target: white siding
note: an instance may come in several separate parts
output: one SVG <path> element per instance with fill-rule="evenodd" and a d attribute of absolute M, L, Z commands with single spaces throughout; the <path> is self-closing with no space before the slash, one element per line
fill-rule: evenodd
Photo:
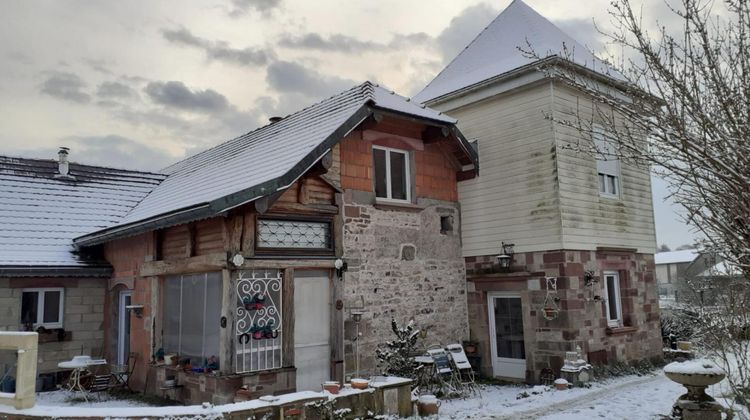
<path fill-rule="evenodd" d="M 489 255 L 499 253 L 501 241 L 516 243 L 517 252 L 557 249 L 562 248 L 560 212 L 558 202 L 557 177 L 552 122 L 544 117 L 550 112 L 552 101 L 550 83 L 546 83 L 499 96 L 446 112 L 459 120 L 459 127 L 470 141 L 478 140 L 480 161 L 480 176 L 475 179 L 461 182 L 458 189 L 462 210 L 463 251 L 465 256 Z"/>
<path fill-rule="evenodd" d="M 579 142 L 581 135 L 577 130 L 555 124 L 558 149 L 558 164 L 561 214 L 562 218 L 563 244 L 565 249 L 594 249 L 602 247 L 636 248 L 639 252 L 654 253 L 656 245 L 650 175 L 647 169 L 634 167 L 623 162 L 620 163 L 620 197 L 615 199 L 600 196 L 599 192 L 596 161 L 593 156 L 566 148 L 566 144 Z M 591 115 L 591 105 L 573 90 L 555 83 L 554 94 L 555 114 L 556 118 L 565 118 L 578 112 L 578 115 Z"/>

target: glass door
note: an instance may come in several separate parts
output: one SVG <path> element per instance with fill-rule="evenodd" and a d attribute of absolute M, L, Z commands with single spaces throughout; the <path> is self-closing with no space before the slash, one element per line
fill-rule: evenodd
<path fill-rule="evenodd" d="M 123 365 L 127 363 L 128 357 L 130 350 L 130 315 L 127 306 L 131 304 L 132 291 L 123 291 L 119 294 L 118 317 L 118 335 L 117 358 L 117 363 Z"/>
<path fill-rule="evenodd" d="M 525 346 L 523 334 L 523 315 L 522 304 L 520 296 L 490 294 L 488 298 L 489 318 L 493 372 L 495 376 L 509 378 L 524 379 L 526 375 Z"/>

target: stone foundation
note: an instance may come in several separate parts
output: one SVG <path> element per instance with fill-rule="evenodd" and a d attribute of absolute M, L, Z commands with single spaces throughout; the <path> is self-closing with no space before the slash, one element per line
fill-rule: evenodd
<path fill-rule="evenodd" d="M 373 195 L 349 190 L 344 196 L 344 257 L 349 266 L 344 280 L 345 326 L 345 364 L 347 375 L 353 374 L 355 369 L 355 326 L 349 315 L 348 309 L 361 304 L 360 296 L 364 298 L 365 312 L 360 327 L 361 336 L 359 340 L 360 371 L 370 373 L 377 371 L 375 352 L 376 347 L 394 338 L 391 328 L 391 318 L 402 324 L 413 319 L 418 327 L 427 331 L 423 344 L 446 344 L 460 342 L 468 337 L 465 272 L 460 243 L 459 209 L 457 203 L 422 200 L 410 207 L 383 206 L 371 203 Z M 450 218 L 452 230 L 441 229 L 441 217 Z"/>
<path fill-rule="evenodd" d="M 499 273 L 495 256 L 467 257 L 468 297 L 471 338 L 479 342 L 482 359 L 481 372 L 486 375 L 492 375 L 487 295 L 492 292 L 517 292 L 521 297 L 523 308 L 524 336 L 527 367 L 526 381 L 537 384 L 542 369 L 551 368 L 558 377 L 567 351 L 574 351 L 577 345 L 592 365 L 616 362 L 631 362 L 662 357 L 662 343 L 659 321 L 658 292 L 654 274 L 653 255 L 616 250 L 582 251 L 563 250 L 564 251 L 515 253 L 511 273 Z M 623 323 L 621 328 L 608 328 L 604 301 L 595 300 L 595 296 L 605 296 L 602 275 L 604 271 L 615 271 L 619 273 Z M 542 308 L 546 294 L 544 277 L 556 277 L 560 311 L 556 319 L 548 320 L 543 317 Z M 599 281 L 587 287 L 584 277 L 585 270 L 592 270 Z"/>

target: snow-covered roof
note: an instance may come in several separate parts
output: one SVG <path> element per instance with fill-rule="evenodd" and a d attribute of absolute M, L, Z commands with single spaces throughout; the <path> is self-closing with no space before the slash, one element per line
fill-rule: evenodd
<path fill-rule="evenodd" d="M 686 250 L 663 252 L 658 253 L 654 255 L 655 260 L 655 264 L 659 265 L 660 264 L 687 263 L 694 261 L 697 256 L 699 255 L 699 251 L 695 249 Z"/>
<path fill-rule="evenodd" d="M 716 264 L 708 268 L 699 274 L 698 273 L 698 277 L 719 277 L 738 276 L 743 274 L 739 267 L 729 262 L 724 261 Z"/>
<path fill-rule="evenodd" d="M 452 126 L 456 120 L 432 109 L 424 107 L 371 82 L 366 82 L 249 133 L 192 156 L 167 168 L 163 172 L 169 176 L 132 210 L 107 231 L 81 237 L 77 241 L 84 246 L 108 240 L 104 236 L 120 235 L 126 231 L 132 233 L 134 225 L 141 225 L 159 219 L 166 223 L 183 223 L 186 219 L 210 216 L 288 187 L 348 133 L 378 109 L 432 121 L 444 126 Z M 465 153 L 477 162 L 471 146 L 459 135 Z"/>
<path fill-rule="evenodd" d="M 12 267 L 20 270 L 37 267 L 88 267 L 101 266 L 103 262 L 75 254 L 72 240 L 76 237 L 117 223 L 163 179 L 164 175 L 70 163 L 70 174 L 76 178 L 71 180 L 55 178 L 58 171 L 58 162 L 54 160 L 31 159 L 0 156 L 0 267 L 6 270 Z"/>
<path fill-rule="evenodd" d="M 467 87 L 505 74 L 545 58 L 555 56 L 567 59 L 574 63 L 615 79 L 624 80 L 621 74 L 596 57 L 585 47 L 566 34 L 555 25 L 535 11 L 521 0 L 515 0 L 502 12 L 423 89 L 413 99 L 418 102 L 424 103 Z M 528 51 L 530 46 L 537 57 L 528 57 L 521 49 Z"/>

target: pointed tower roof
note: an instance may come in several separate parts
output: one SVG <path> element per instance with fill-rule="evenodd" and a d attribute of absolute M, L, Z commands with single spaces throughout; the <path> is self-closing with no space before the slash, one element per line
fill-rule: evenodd
<path fill-rule="evenodd" d="M 520 0 L 515 0 L 502 12 L 420 92 L 413 97 L 415 101 L 423 103 L 467 87 L 507 73 L 539 60 L 527 56 L 518 49 L 529 50 L 529 45 L 540 59 L 555 56 L 568 59 L 577 64 L 604 75 L 622 80 L 622 75 L 597 58 L 585 47 L 566 34 L 551 22 Z"/>

